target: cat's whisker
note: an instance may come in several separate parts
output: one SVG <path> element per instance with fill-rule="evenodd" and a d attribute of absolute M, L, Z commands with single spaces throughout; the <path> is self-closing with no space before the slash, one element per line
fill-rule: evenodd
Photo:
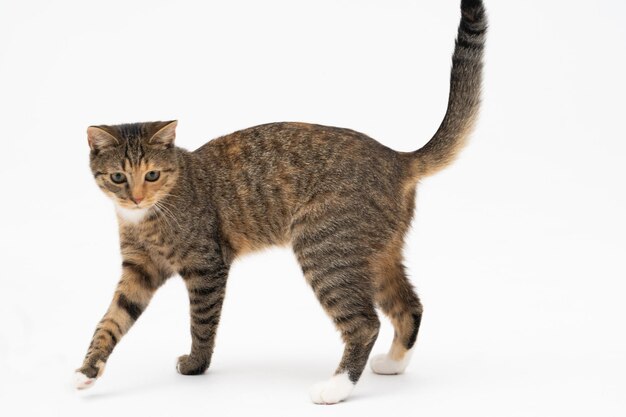
<path fill-rule="evenodd" d="M 163 214 L 162 214 L 160 209 L 155 205 L 153 207 L 155 211 L 157 220 L 156 224 L 159 229 L 159 233 L 163 236 L 164 232 L 162 221 L 167 221 L 163 218 Z"/>
<path fill-rule="evenodd" d="M 159 209 L 163 211 L 164 215 L 167 214 L 177 225 L 179 229 L 183 229 L 182 228 L 176 217 L 172 212 L 171 209 L 165 206 L 162 201 L 155 203 L 159 208 Z"/>
<path fill-rule="evenodd" d="M 166 206 L 171 208 L 175 210 L 179 209 L 179 207 L 175 205 L 175 204 L 171 202 L 167 202 L 163 200 L 159 200 L 157 203 L 163 206 Z"/>
<path fill-rule="evenodd" d="M 169 230 L 173 230 L 173 225 L 169 217 L 161 206 L 155 204 L 155 208 L 156 208 L 160 216 L 160 218 L 165 224 Z"/>

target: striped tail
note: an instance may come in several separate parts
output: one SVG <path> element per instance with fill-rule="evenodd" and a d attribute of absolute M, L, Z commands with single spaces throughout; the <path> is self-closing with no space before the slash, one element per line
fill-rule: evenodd
<path fill-rule="evenodd" d="M 482 0 L 462 0 L 461 5 L 462 15 L 452 61 L 452 65 L 448 106 L 446 114 L 438 130 L 429 142 L 423 147 L 412 154 L 415 155 L 417 172 L 420 177 L 433 174 L 450 164 L 456 157 L 465 144 L 469 135 L 472 131 L 479 111 L 480 103 L 483 61 L 482 61 L 487 29 L 487 19 L 485 10 Z"/>

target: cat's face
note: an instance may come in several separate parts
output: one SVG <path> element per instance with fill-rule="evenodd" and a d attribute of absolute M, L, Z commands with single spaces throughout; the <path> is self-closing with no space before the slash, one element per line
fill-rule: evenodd
<path fill-rule="evenodd" d="M 173 144 L 175 136 L 176 121 L 128 124 L 112 126 L 93 126 L 88 128 L 88 139 L 91 150 L 90 165 L 98 185 L 126 217 L 141 216 L 151 207 L 158 203 L 161 199 L 169 194 L 178 177 L 178 164 Z"/>

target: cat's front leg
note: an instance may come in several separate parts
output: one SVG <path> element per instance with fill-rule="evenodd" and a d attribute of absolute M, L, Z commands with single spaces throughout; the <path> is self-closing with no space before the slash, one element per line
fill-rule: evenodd
<path fill-rule="evenodd" d="M 97 326 L 82 366 L 76 370 L 75 378 L 76 388 L 83 389 L 91 387 L 97 378 L 102 375 L 107 360 L 116 345 L 145 309 L 157 288 L 161 285 L 165 278 L 159 270 L 146 258 L 134 256 L 135 257 L 125 257 L 121 279 L 118 284 L 111 303 L 106 313 Z"/>
<path fill-rule="evenodd" d="M 220 317 L 228 273 L 228 266 L 220 260 L 201 266 L 184 268 L 180 273 L 187 287 L 190 301 L 190 314 L 192 345 L 190 354 L 179 357 L 177 365 L 178 372 L 184 375 L 196 375 L 201 374 L 209 367 L 214 347 L 215 337 Z"/>

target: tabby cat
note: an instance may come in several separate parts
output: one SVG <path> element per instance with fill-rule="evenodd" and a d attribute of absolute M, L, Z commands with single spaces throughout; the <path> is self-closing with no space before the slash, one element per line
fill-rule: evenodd
<path fill-rule="evenodd" d="M 89 388 L 104 371 L 105 364 L 114 347 L 147 307 L 155 291 L 171 276 L 180 274 L 189 292 L 192 343 L 190 353 L 179 357 L 176 370 L 185 375 L 201 374 L 210 366 L 230 265 L 241 255 L 272 245 L 291 245 L 309 285 L 341 334 L 346 348 L 333 377 L 312 387 L 310 394 L 315 403 L 333 404 L 346 399 L 361 376 L 379 330 L 376 306 L 390 318 L 396 333 L 388 353 L 372 357 L 371 369 L 378 374 L 397 374 L 405 371 L 414 347 L 422 315 L 422 306 L 402 266 L 402 243 L 413 216 L 417 181 L 449 165 L 463 146 L 474 125 L 480 102 L 482 60 L 487 22 L 482 0 L 461 0 L 462 15 L 452 61 L 450 96 L 447 112 L 437 133 L 423 148 L 413 152 L 397 152 L 354 130 L 301 123 L 275 123 L 252 127 L 211 141 L 191 153 L 174 145 L 176 121 L 89 127 L 90 165 L 98 185 L 116 205 L 123 262 L 121 278 L 107 312 L 97 326 L 82 366 L 76 371 L 77 388 Z"/>

